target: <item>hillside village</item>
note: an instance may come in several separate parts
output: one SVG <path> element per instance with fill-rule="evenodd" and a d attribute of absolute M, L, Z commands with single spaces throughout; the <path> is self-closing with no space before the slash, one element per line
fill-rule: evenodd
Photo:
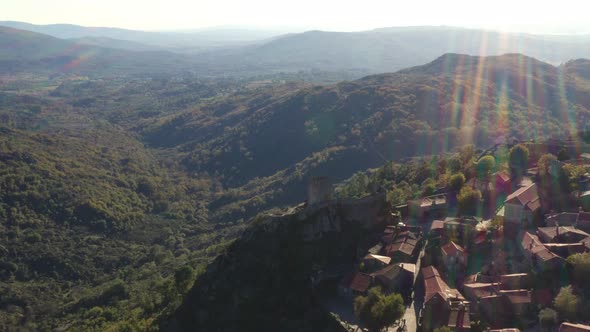
<path fill-rule="evenodd" d="M 406 308 L 405 314 L 391 326 L 390 331 L 512 331 L 529 330 L 590 331 L 590 317 L 586 314 L 590 265 L 590 166 L 590 154 L 586 153 L 585 145 L 574 139 L 563 141 L 552 140 L 540 143 L 510 144 L 503 148 L 510 154 L 502 158 L 497 152 L 498 146 L 485 151 L 472 159 L 476 172 L 435 191 L 430 195 L 409 200 L 404 204 L 393 206 L 386 221 L 379 225 L 369 249 L 358 255 L 356 269 L 345 274 L 338 284 L 339 300 L 352 305 L 358 296 L 365 296 L 376 286 L 385 294 L 397 293 L 402 295 Z M 342 319 L 344 325 L 355 331 L 358 321 L 351 322 Z M 327 194 L 318 188 L 314 196 Z"/>

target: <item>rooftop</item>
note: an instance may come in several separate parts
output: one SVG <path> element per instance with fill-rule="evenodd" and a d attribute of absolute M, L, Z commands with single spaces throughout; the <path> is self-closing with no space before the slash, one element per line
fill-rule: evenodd
<path fill-rule="evenodd" d="M 440 296 L 444 301 L 448 301 L 449 299 L 466 300 L 456 289 L 451 289 L 442 279 L 437 269 L 432 266 L 422 268 L 422 274 L 424 278 L 425 288 L 425 303 L 429 302 L 434 296 Z"/>
<path fill-rule="evenodd" d="M 371 282 L 371 278 L 370 275 L 359 272 L 355 272 L 348 280 L 343 281 L 345 287 L 349 288 L 354 291 L 361 293 L 366 292 L 370 286 Z"/>
<path fill-rule="evenodd" d="M 536 206 L 537 202 L 539 198 L 538 194 L 537 185 L 533 183 L 527 186 L 520 188 L 511 194 L 506 198 L 506 203 L 514 204 L 518 204 L 523 206 L 527 206 L 528 204 L 532 204 Z"/>
<path fill-rule="evenodd" d="M 532 303 L 532 299 L 531 292 L 527 290 L 524 290 L 520 289 L 522 290 L 502 290 L 501 289 L 500 294 L 506 296 L 512 304 L 519 304 Z"/>
<path fill-rule="evenodd" d="M 539 236 L 548 239 L 555 239 L 558 235 L 575 234 L 581 237 L 586 237 L 590 236 L 589 234 L 581 230 L 571 226 L 554 226 L 550 227 L 539 227 L 538 232 Z"/>
<path fill-rule="evenodd" d="M 452 241 L 450 241 L 450 242 L 442 246 L 441 249 L 443 253 L 443 255 L 450 256 L 454 256 L 460 253 L 464 254 L 465 253 L 465 249 L 459 245 Z"/>
<path fill-rule="evenodd" d="M 396 264 L 389 265 L 371 274 L 372 277 L 381 278 L 389 280 L 393 280 L 404 273 L 412 276 L 415 274 L 416 268 L 415 264 L 405 263 L 400 263 Z"/>
<path fill-rule="evenodd" d="M 391 258 L 387 256 L 383 256 L 374 254 L 368 254 L 362 259 L 365 260 L 376 260 L 381 262 L 387 265 L 388 264 L 391 262 Z"/>
<path fill-rule="evenodd" d="M 562 332 L 575 332 L 590 331 L 590 326 L 581 324 L 577 324 L 564 322 L 560 326 L 559 331 Z"/>

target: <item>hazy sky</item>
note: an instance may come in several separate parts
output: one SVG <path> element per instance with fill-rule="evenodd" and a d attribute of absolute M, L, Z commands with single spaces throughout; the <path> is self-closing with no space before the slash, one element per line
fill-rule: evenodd
<path fill-rule="evenodd" d="M 297 27 L 303 29 L 315 29 L 349 31 L 370 29 L 379 27 L 421 25 L 444 25 L 474 27 L 544 33 L 590 33 L 590 22 L 587 18 L 590 1 L 584 0 L 489 0 L 485 1 L 467 0 L 358 0 L 354 1 L 334 0 L 164 0 L 0 0 L 0 20 L 19 20 L 37 24 L 68 23 L 90 26 L 107 26 L 148 30 L 190 29 L 224 25 L 267 27 Z"/>

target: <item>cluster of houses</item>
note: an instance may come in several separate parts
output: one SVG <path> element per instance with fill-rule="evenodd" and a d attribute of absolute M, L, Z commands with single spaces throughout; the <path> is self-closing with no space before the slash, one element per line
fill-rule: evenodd
<path fill-rule="evenodd" d="M 357 271 L 343 279 L 339 288 L 342 294 L 351 296 L 365 294 L 370 287 L 379 285 L 387 292 L 400 292 L 409 300 L 413 293 L 418 308 L 421 330 L 428 331 L 445 326 L 454 331 L 470 331 L 472 319 L 483 321 L 495 331 L 517 331 L 516 326 L 529 326 L 538 323 L 538 306 L 551 306 L 557 289 L 536 287 L 534 276 L 544 273 L 561 273 L 568 256 L 578 253 L 590 252 L 590 214 L 580 209 L 576 212 L 548 213 L 539 194 L 539 186 L 530 179 L 519 179 L 518 185 L 511 185 L 511 177 L 505 172 L 497 172 L 487 183 L 473 179 L 465 184 L 484 191 L 493 191 L 494 209 L 500 196 L 500 207 L 488 216 L 488 220 L 469 216 L 458 217 L 448 216 L 456 204 L 454 196 L 442 193 L 410 201 L 397 209 L 409 219 L 386 227 L 374 247 L 370 248 L 362 260 Z M 559 331 L 590 331 L 590 326 L 563 322 Z M 492 220 L 502 226 L 500 231 L 490 232 Z"/>
<path fill-rule="evenodd" d="M 360 262 L 358 270 L 343 278 L 339 286 L 339 292 L 346 296 L 364 295 L 370 287 L 379 286 L 386 292 L 393 292 L 401 294 L 409 301 L 416 276 L 416 263 L 424 241 L 420 227 L 409 227 L 401 223 L 394 226 L 387 226 L 374 246 L 370 248 Z"/>

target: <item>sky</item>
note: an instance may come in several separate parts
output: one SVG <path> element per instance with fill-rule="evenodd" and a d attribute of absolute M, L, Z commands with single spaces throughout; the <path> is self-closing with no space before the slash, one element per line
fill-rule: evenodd
<path fill-rule="evenodd" d="M 354 1 L 334 0 L 164 0 L 0 0 L 0 20 L 22 21 L 37 24 L 67 23 L 88 26 L 104 26 L 144 30 L 182 30 L 224 26 L 234 26 L 258 28 L 280 28 L 294 31 L 316 29 L 338 31 L 356 31 L 395 26 L 443 25 L 534 33 L 575 34 L 590 33 L 590 22 L 587 18 L 590 1 L 584 0 L 488 0 L 484 1 L 468 0 L 358 0 Z"/>

